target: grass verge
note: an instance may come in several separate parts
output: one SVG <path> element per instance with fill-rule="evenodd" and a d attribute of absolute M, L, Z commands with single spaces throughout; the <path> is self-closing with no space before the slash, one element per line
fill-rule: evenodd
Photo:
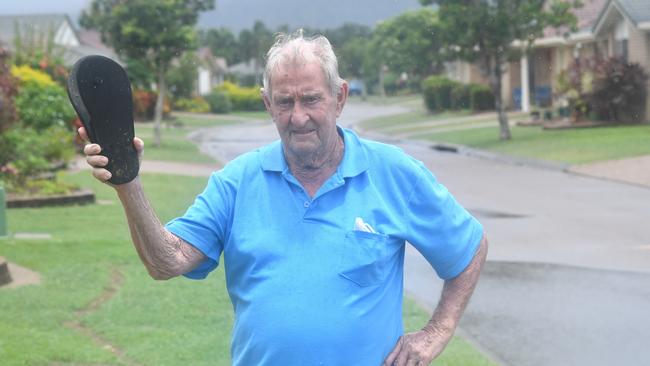
<path fill-rule="evenodd" d="M 193 281 L 180 278 L 163 282 L 155 282 L 149 278 L 130 242 L 128 231 L 121 207 L 112 189 L 95 181 L 87 172 L 65 175 L 65 181 L 94 189 L 101 205 L 8 210 L 8 225 L 11 232 L 50 233 L 52 240 L 25 240 L 9 239 L 0 241 L 0 254 L 12 262 L 39 272 L 42 277 L 42 284 L 12 289 L 0 288 L 0 359 L 3 365 L 93 364 L 112 365 L 134 364 L 143 365 L 228 365 L 230 334 L 233 320 L 232 309 L 226 290 L 223 270 L 219 269 L 205 281 Z M 144 174 L 142 178 L 149 198 L 163 221 L 182 214 L 205 184 L 205 178 Z M 440 359 L 439 365 L 488 365 L 487 361 L 463 340 L 455 339 Z M 408 299 L 405 304 L 404 316 L 406 329 L 414 330 L 427 323 L 429 315 Z M 70 322 L 78 322 L 86 333 L 69 326 Z M 114 279 L 115 272 L 122 278 L 119 282 Z"/>
<path fill-rule="evenodd" d="M 622 126 L 559 130 L 543 130 L 538 127 L 511 127 L 512 140 L 502 142 L 498 138 L 498 128 L 495 121 L 495 126 L 482 128 L 443 132 L 425 133 L 418 135 L 417 138 L 432 141 L 454 143 L 514 156 L 561 162 L 571 164 L 578 164 L 650 154 L 650 125 Z"/>

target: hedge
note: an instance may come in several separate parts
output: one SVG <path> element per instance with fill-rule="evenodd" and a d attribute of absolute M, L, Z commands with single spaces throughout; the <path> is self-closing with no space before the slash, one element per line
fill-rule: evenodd
<path fill-rule="evenodd" d="M 451 109 L 451 91 L 458 83 L 445 77 L 434 75 L 425 79 L 422 84 L 422 88 L 425 104 L 429 111 L 434 112 Z"/>
<path fill-rule="evenodd" d="M 261 96 L 259 87 L 242 87 L 227 81 L 215 88 L 216 91 L 223 92 L 227 94 L 232 104 L 232 110 L 239 111 L 261 111 L 266 110 Z"/>

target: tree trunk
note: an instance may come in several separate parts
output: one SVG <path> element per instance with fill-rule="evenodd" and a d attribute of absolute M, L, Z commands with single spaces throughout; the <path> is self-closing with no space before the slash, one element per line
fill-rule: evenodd
<path fill-rule="evenodd" d="M 500 129 L 500 140 L 511 140 L 511 133 L 509 127 L 508 119 L 503 102 L 501 93 L 502 87 L 502 74 L 501 63 L 499 59 L 497 58 L 494 63 L 494 72 L 493 89 L 495 96 L 495 106 L 497 110 Z"/>
<path fill-rule="evenodd" d="M 165 72 L 163 68 L 160 68 L 158 75 L 158 84 L 157 82 L 158 95 L 155 107 L 154 120 L 154 146 L 158 147 L 161 143 L 161 123 L 163 115 L 164 100 L 165 92 L 165 77 L 164 79 Z"/>
<path fill-rule="evenodd" d="M 385 65 L 381 65 L 379 71 L 379 81 L 380 95 L 382 98 L 386 98 L 386 93 L 384 83 L 384 79 L 386 66 Z"/>

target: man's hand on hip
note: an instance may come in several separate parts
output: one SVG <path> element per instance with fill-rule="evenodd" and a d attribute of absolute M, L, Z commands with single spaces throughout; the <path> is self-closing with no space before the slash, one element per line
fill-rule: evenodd
<path fill-rule="evenodd" d="M 428 329 L 406 334 L 400 337 L 396 345 L 384 362 L 384 366 L 427 366 L 441 353 L 450 339 L 452 334 L 446 335 L 436 331 L 429 331 Z"/>

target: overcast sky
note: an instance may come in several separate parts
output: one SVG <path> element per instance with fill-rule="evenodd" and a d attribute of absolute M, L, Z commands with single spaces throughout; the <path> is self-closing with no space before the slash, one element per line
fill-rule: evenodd
<path fill-rule="evenodd" d="M 55 13 L 57 14 L 64 13 L 68 14 L 76 21 L 81 10 L 87 6 L 90 2 L 89 0 L 58 0 L 54 1 L 50 0 L 0 0 L 0 15 L 13 15 L 22 14 L 45 13 Z"/>
<path fill-rule="evenodd" d="M 287 24 L 293 27 L 305 26 L 319 28 L 334 28 L 346 22 L 353 22 L 373 26 L 377 21 L 389 18 L 406 10 L 421 8 L 417 0 L 216 0 L 217 10 L 202 15 L 198 25 L 204 28 L 219 27 L 228 27 L 236 33 L 245 28 L 251 28 L 255 20 L 260 19 L 271 29 L 276 29 L 279 25 Z M 43 13 L 68 14 L 75 25 L 82 9 L 86 9 L 92 0 L 0 0 L 0 15 L 9 15 Z"/>

